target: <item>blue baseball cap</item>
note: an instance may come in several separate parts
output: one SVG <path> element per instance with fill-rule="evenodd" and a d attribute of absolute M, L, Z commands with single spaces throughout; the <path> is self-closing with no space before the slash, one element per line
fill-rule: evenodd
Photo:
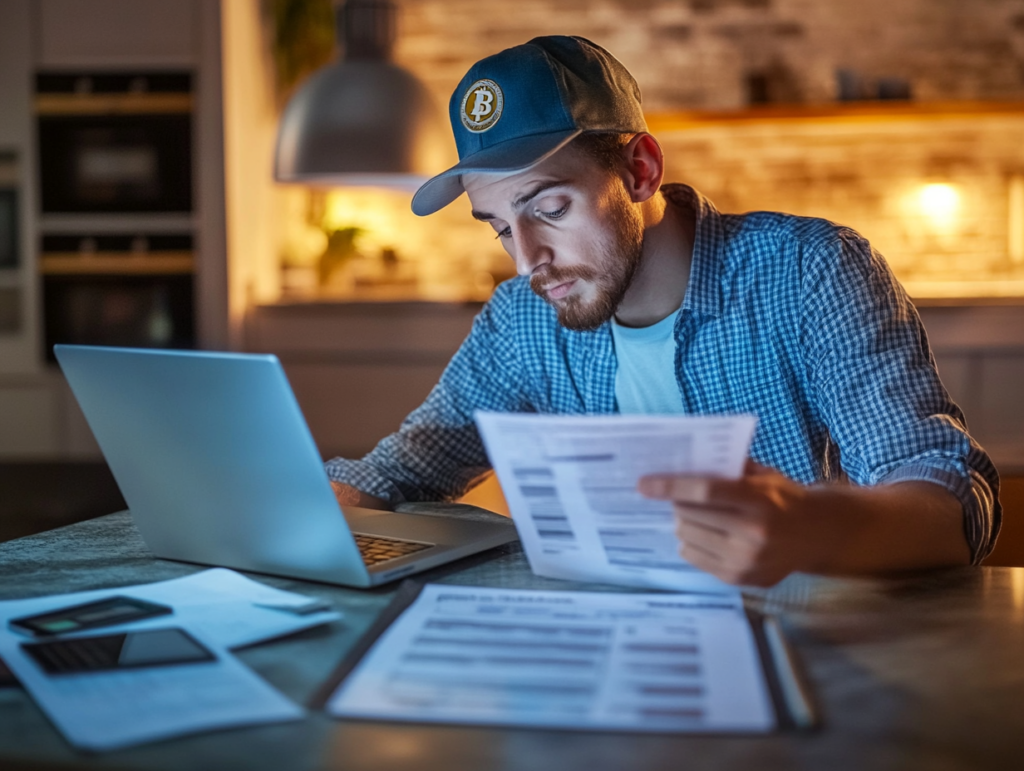
<path fill-rule="evenodd" d="M 478 61 L 462 79 L 449 101 L 449 114 L 460 160 L 458 164 L 424 183 L 412 198 L 412 211 L 421 216 L 438 211 L 464 193 L 462 174 L 470 172 L 512 172 L 525 169 L 549 157 L 584 132 L 635 133 L 648 131 L 641 107 L 641 95 L 637 83 L 624 66 L 602 47 L 577 36 L 544 36 Z"/>

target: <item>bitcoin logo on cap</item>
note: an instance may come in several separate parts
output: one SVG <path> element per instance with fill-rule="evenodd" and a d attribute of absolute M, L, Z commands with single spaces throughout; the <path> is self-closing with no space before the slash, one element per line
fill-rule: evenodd
<path fill-rule="evenodd" d="M 460 112 L 461 120 L 466 129 L 477 134 L 488 130 L 494 126 L 501 116 L 503 108 L 503 94 L 501 88 L 493 80 L 483 79 L 475 82 L 466 90 L 461 103 Z"/>

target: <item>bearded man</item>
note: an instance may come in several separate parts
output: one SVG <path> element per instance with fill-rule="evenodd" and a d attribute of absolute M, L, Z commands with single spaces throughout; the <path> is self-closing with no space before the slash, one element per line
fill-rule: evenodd
<path fill-rule="evenodd" d="M 326 467 L 341 504 L 385 508 L 409 500 L 451 500 L 463 494 L 491 468 L 472 417 L 475 410 L 579 414 L 638 413 L 755 414 L 760 418 L 746 473 L 739 481 L 664 474 L 640 480 L 642 494 L 673 502 L 681 554 L 687 561 L 731 583 L 770 585 L 794 571 L 849 575 L 978 563 L 991 551 L 999 528 L 998 477 L 988 457 L 966 432 L 964 416 L 941 385 L 919 316 L 880 255 L 856 232 L 822 220 L 765 212 L 725 216 L 691 187 L 664 183 L 661 147 L 647 131 L 634 78 L 607 51 L 581 37 L 540 37 L 475 63 L 453 94 L 449 110 L 461 162 L 420 187 L 412 202 L 417 215 L 431 214 L 467 192 L 476 218 L 492 225 L 520 276 L 501 285 L 473 323 L 474 328 L 423 405 L 362 460 L 331 460 Z"/>

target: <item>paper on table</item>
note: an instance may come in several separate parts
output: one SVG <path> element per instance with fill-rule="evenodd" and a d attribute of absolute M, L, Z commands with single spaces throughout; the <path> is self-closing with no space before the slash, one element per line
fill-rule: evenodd
<path fill-rule="evenodd" d="M 98 751 L 115 749 L 187 733 L 234 726 L 296 720 L 304 716 L 304 710 L 283 696 L 212 640 L 194 632 L 196 637 L 216 653 L 218 660 L 213 662 L 98 673 L 48 676 L 20 649 L 22 638 L 4 630 L 0 635 L 0 654 L 41 708 L 71 744 L 80 748 Z"/>
<path fill-rule="evenodd" d="M 310 598 L 264 585 L 229 569 L 213 568 L 175 579 L 151 583 L 18 600 L 0 601 L 0 622 L 5 628 L 11 618 L 35 614 L 118 595 L 125 595 L 174 607 L 175 614 L 107 628 L 113 630 L 181 626 L 202 634 L 204 638 L 226 648 L 234 648 L 281 636 L 339 619 L 342 615 L 334 609 L 299 615 L 266 606 L 302 607 L 310 603 Z"/>
<path fill-rule="evenodd" d="M 721 581 L 687 563 L 679 556 L 670 503 L 643 498 L 636 489 L 639 478 L 650 473 L 688 473 L 736 479 L 741 474 L 756 424 L 755 416 L 563 416 L 477 412 L 475 417 L 489 456 L 502 487 L 532 569 L 539 576 L 613 583 L 649 588 L 700 591 L 730 590 Z"/>
<path fill-rule="evenodd" d="M 233 657 L 226 649 L 284 635 L 341 618 L 336 610 L 297 615 L 265 606 L 304 608 L 311 598 L 266 586 L 227 569 L 217 568 L 162 582 L 0 602 L 0 656 L 72 745 L 87 749 L 108 750 L 191 732 L 233 726 L 300 719 L 305 713 Z M 218 662 L 59 677 L 46 676 L 19 647 L 27 639 L 7 629 L 7 620 L 117 595 L 126 595 L 173 606 L 175 614 L 83 633 L 87 634 L 172 626 L 184 627 L 217 654 Z"/>
<path fill-rule="evenodd" d="M 751 629 L 738 596 L 706 597 L 653 594 L 533 591 L 430 585 L 384 634 L 327 702 L 327 712 L 336 716 L 414 721 L 659 732 L 714 731 L 770 731 L 777 725 Z"/>

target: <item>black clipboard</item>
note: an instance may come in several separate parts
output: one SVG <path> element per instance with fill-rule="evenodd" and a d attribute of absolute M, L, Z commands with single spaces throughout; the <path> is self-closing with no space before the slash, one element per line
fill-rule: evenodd
<path fill-rule="evenodd" d="M 323 710 L 331 696 L 344 679 L 351 673 L 380 637 L 403 612 L 414 603 L 422 591 L 424 584 L 407 578 L 400 586 L 392 600 L 337 666 L 325 682 L 309 701 L 308 706 L 312 709 Z"/>
<path fill-rule="evenodd" d="M 746 614 L 752 630 L 771 699 L 775 710 L 778 729 L 784 731 L 808 731 L 820 727 L 820 713 L 807 677 L 784 634 L 780 620 L 776 617 L 748 609 Z"/>
<path fill-rule="evenodd" d="M 776 729 L 782 731 L 808 731 L 820 727 L 819 712 L 807 679 L 791 647 L 787 642 L 778 618 L 748 609 L 745 613 L 750 624 L 776 717 Z M 403 582 L 389 604 L 340 663 L 307 704 L 312 709 L 323 710 L 331 696 L 356 667 L 381 636 L 421 594 L 424 584 L 411 579 Z"/>

